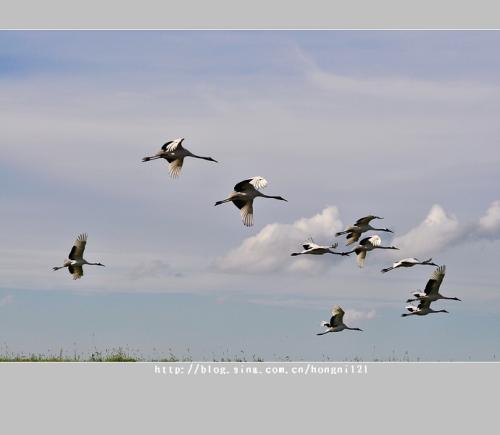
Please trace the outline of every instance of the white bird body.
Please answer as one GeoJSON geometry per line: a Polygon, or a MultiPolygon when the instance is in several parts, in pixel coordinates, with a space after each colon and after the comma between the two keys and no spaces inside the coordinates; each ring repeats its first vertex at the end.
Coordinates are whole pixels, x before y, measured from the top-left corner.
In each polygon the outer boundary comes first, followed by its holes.
{"type": "Polygon", "coordinates": [[[280,196],[270,196],[262,194],[259,189],[266,187],[268,183],[262,176],[256,176],[249,179],[244,180],[236,184],[233,191],[225,200],[215,202],[215,206],[228,202],[232,202],[240,211],[243,223],[246,226],[253,226],[253,202],[256,197],[270,198],[284,201],[288,201],[280,196]]]}
{"type": "Polygon", "coordinates": [[[439,289],[444,278],[446,271],[446,267],[447,266],[443,265],[434,270],[429,279],[423,292],[413,292],[414,299],[408,299],[407,302],[418,301],[416,300],[432,302],[440,299],[455,300],[460,301],[460,299],[455,297],[448,297],[444,296],[439,293],[439,289]]]}
{"type": "Polygon", "coordinates": [[[302,245],[304,249],[302,252],[292,253],[291,256],[306,255],[323,255],[328,253],[332,254],[341,255],[350,255],[345,253],[332,251],[338,246],[337,242],[329,246],[315,244],[312,239],[310,239],[302,245]]]}
{"type": "Polygon", "coordinates": [[[154,156],[147,156],[142,159],[143,162],[163,158],[169,162],[169,173],[172,178],[175,178],[179,176],[182,168],[185,157],[191,157],[216,162],[213,158],[200,156],[194,154],[182,146],[183,138],[178,138],[174,140],[166,142],[159,151],[156,152],[154,156]]]}
{"type": "Polygon", "coordinates": [[[357,262],[359,267],[362,268],[364,265],[367,252],[371,251],[375,249],[396,249],[394,250],[400,249],[393,246],[381,246],[381,238],[377,235],[373,235],[373,236],[362,239],[359,244],[354,250],[349,252],[350,253],[355,252],[357,257],[357,262]]]}
{"type": "Polygon", "coordinates": [[[370,215],[364,217],[357,220],[354,225],[349,226],[343,231],[335,233],[337,237],[338,236],[346,234],[347,241],[346,246],[348,246],[359,240],[362,233],[369,231],[379,231],[394,232],[387,228],[375,228],[370,225],[370,222],[375,219],[384,219],[381,217],[370,215]]]}
{"type": "Polygon", "coordinates": [[[353,328],[349,327],[343,323],[343,318],[345,313],[339,305],[335,305],[332,310],[332,316],[329,322],[325,321],[321,321],[321,325],[327,328],[324,332],[318,333],[315,335],[323,335],[332,332],[339,332],[347,329],[350,330],[354,330],[363,331],[359,328],[353,328]]]}
{"type": "Polygon", "coordinates": [[[432,258],[427,259],[429,260],[421,261],[415,258],[411,257],[412,258],[405,258],[396,262],[394,262],[392,266],[381,270],[382,273],[385,273],[391,270],[402,267],[409,268],[407,267],[412,267],[416,265],[425,265],[438,266],[438,265],[432,262],[432,258]]]}
{"type": "Polygon", "coordinates": [[[90,265],[105,266],[100,263],[92,263],[83,258],[83,254],[86,246],[87,238],[87,234],[83,233],[78,236],[71,250],[67,260],[64,261],[63,266],[59,267],[53,267],[54,271],[67,267],[70,274],[72,275],[74,280],[79,279],[83,276],[83,265],[90,265]]]}
{"type": "Polygon", "coordinates": [[[413,305],[409,305],[405,307],[408,312],[400,315],[403,317],[414,315],[422,316],[427,315],[433,313],[448,313],[448,311],[444,310],[433,310],[431,307],[430,309],[431,301],[427,300],[425,301],[420,301],[419,305],[417,307],[413,305]]]}

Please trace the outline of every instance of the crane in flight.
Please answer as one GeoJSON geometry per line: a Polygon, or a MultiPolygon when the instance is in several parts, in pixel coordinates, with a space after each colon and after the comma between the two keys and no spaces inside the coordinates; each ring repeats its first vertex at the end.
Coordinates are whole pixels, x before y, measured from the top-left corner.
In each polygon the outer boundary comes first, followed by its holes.
{"type": "Polygon", "coordinates": [[[403,317],[414,315],[423,316],[432,313],[449,313],[445,310],[434,310],[430,308],[431,302],[430,300],[421,300],[418,306],[410,305],[405,307],[408,312],[400,315],[403,317]]]}
{"type": "Polygon", "coordinates": [[[346,240],[347,238],[346,246],[348,246],[359,240],[362,233],[369,231],[377,231],[394,232],[388,228],[375,228],[370,225],[370,222],[375,219],[382,219],[384,218],[372,215],[368,215],[359,219],[352,225],[347,227],[344,231],[338,232],[334,235],[338,236],[336,237],[346,234],[346,240]]]}
{"type": "Polygon", "coordinates": [[[332,315],[329,321],[322,321],[320,325],[328,328],[323,332],[315,334],[318,335],[324,335],[331,332],[339,332],[345,330],[345,329],[352,330],[362,331],[362,329],[349,327],[343,323],[343,318],[345,313],[343,309],[339,305],[335,305],[332,310],[332,315]]]}
{"type": "Polygon", "coordinates": [[[381,238],[377,235],[372,235],[374,236],[364,238],[360,241],[358,246],[353,250],[348,253],[356,252],[357,258],[357,263],[360,268],[364,267],[365,260],[367,252],[371,251],[375,249],[389,249],[398,250],[399,248],[392,246],[381,246],[381,238]]]}
{"type": "Polygon", "coordinates": [[[322,255],[328,253],[338,255],[347,256],[350,254],[343,252],[335,252],[334,249],[336,249],[339,243],[333,243],[332,245],[328,246],[323,245],[319,245],[314,242],[312,238],[309,238],[302,246],[304,250],[301,252],[296,252],[291,254],[291,256],[296,256],[309,254],[310,255],[322,255]]]}
{"type": "Polygon", "coordinates": [[[211,157],[207,157],[195,155],[181,145],[185,138],[178,138],[171,141],[166,142],[156,154],[152,156],[143,157],[142,162],[145,162],[157,159],[165,159],[169,164],[169,173],[172,178],[177,178],[180,174],[185,157],[190,157],[207,160],[207,161],[218,162],[211,157]]]}
{"type": "Polygon", "coordinates": [[[405,258],[396,262],[394,262],[392,266],[381,270],[382,273],[385,273],[394,269],[402,267],[409,268],[407,267],[412,267],[416,265],[425,265],[438,266],[438,265],[432,262],[432,258],[427,259],[429,260],[421,261],[415,258],[411,257],[412,258],[405,258]]]}
{"type": "Polygon", "coordinates": [[[420,301],[435,301],[441,299],[454,300],[461,301],[461,299],[454,297],[448,297],[444,296],[439,293],[439,289],[443,280],[445,276],[447,266],[443,265],[434,270],[429,279],[423,292],[418,291],[413,293],[414,299],[408,299],[407,302],[420,301]]]}
{"type": "Polygon", "coordinates": [[[245,226],[253,226],[253,200],[258,197],[269,198],[284,201],[288,201],[280,196],[269,196],[260,192],[260,189],[266,187],[268,183],[267,180],[260,176],[256,176],[242,181],[236,184],[232,193],[226,199],[216,202],[215,206],[228,202],[232,202],[240,211],[242,221],[245,226]]]}
{"type": "Polygon", "coordinates": [[[105,266],[100,263],[93,263],[89,262],[83,258],[83,256],[87,241],[87,233],[82,233],[77,237],[71,250],[68,256],[68,259],[64,261],[63,266],[57,267],[53,267],[54,271],[67,267],[69,272],[73,277],[74,280],[79,279],[83,276],[83,265],[88,265],[105,266]]]}

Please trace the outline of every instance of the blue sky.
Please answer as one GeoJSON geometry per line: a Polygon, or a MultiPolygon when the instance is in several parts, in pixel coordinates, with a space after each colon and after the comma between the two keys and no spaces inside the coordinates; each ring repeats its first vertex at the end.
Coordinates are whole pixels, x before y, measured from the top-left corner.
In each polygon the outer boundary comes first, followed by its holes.
{"type": "Polygon", "coordinates": [[[216,32],[4,31],[0,33],[0,101],[1,121],[0,173],[2,213],[0,236],[0,341],[14,351],[27,352],[61,348],[83,352],[119,346],[137,349],[144,355],[190,352],[200,358],[226,353],[311,359],[378,358],[405,354],[425,360],[488,360],[499,354],[500,308],[496,254],[500,246],[499,137],[500,58],[497,54],[499,32],[403,31],[216,32]],[[320,243],[329,243],[337,230],[370,213],[386,217],[382,224],[395,230],[394,240],[383,233],[383,241],[402,247],[398,253],[372,252],[364,269],[358,269],[353,258],[290,258],[305,237],[312,236],[320,243]],[[380,268],[403,256],[431,257],[448,268],[441,292],[464,300],[438,304],[451,314],[400,319],[409,292],[423,287],[433,269],[424,267],[379,274],[380,268]],[[260,174],[270,181],[265,193],[285,196],[290,202],[255,201],[255,227],[244,227],[234,206],[213,207],[214,202],[225,197],[237,181],[260,174]],[[192,152],[213,157],[221,163],[187,160],[179,180],[170,180],[164,162],[141,163],[141,158],[157,150],[165,141],[181,135],[192,152]],[[106,264],[106,269],[88,267],[83,279],[73,282],[66,271],[50,271],[64,259],[79,232],[89,232],[86,258],[106,264]],[[366,332],[314,336],[335,303],[343,305],[350,325],[362,327],[366,332]]]}

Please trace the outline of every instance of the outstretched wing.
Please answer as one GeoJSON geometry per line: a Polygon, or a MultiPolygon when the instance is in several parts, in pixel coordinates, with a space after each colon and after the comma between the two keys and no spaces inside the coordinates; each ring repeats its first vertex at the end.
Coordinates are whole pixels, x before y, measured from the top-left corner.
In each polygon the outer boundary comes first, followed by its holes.
{"type": "Polygon", "coordinates": [[[331,327],[335,327],[341,324],[343,319],[344,313],[343,309],[338,305],[335,305],[332,309],[332,316],[330,320],[330,325],[331,327]]]}
{"type": "Polygon", "coordinates": [[[185,138],[178,138],[174,140],[166,143],[162,146],[162,149],[167,152],[174,152],[174,151],[182,149],[182,143],[184,139],[185,138]]]}
{"type": "Polygon", "coordinates": [[[364,246],[365,246],[371,242],[369,242],[370,238],[371,237],[366,237],[362,239],[359,243],[359,245],[364,246]]]}
{"type": "Polygon", "coordinates": [[[362,233],[352,231],[354,232],[349,232],[346,237],[347,240],[346,245],[347,246],[348,246],[358,241],[362,233]]]}
{"type": "Polygon", "coordinates": [[[238,192],[242,192],[246,190],[252,189],[256,189],[258,190],[266,187],[268,183],[267,182],[263,177],[258,176],[248,179],[244,180],[238,183],[234,186],[234,191],[238,192]]]}
{"type": "Polygon", "coordinates": [[[164,151],[166,151],[169,145],[173,143],[173,141],[169,141],[167,142],[160,148],[164,151]]]}
{"type": "Polygon", "coordinates": [[[371,215],[368,215],[357,220],[355,224],[355,226],[361,225],[365,225],[372,221],[374,219],[381,219],[380,217],[371,215]]]}
{"type": "Polygon", "coordinates": [[[357,263],[360,268],[364,267],[366,255],[367,251],[364,249],[356,249],[355,252],[357,256],[356,259],[357,259],[357,263]]]}
{"type": "Polygon", "coordinates": [[[394,263],[394,265],[399,264],[407,266],[411,266],[410,267],[420,262],[419,261],[419,260],[415,258],[411,257],[410,258],[406,258],[402,259],[397,263],[394,263]]]}
{"type": "Polygon", "coordinates": [[[241,217],[244,225],[247,226],[252,226],[253,224],[253,202],[251,201],[247,201],[243,207],[240,210],[241,217]]]}
{"type": "Polygon", "coordinates": [[[242,199],[233,199],[232,201],[235,206],[240,210],[241,217],[244,225],[247,226],[253,226],[253,201],[246,200],[242,199]]]}
{"type": "Polygon", "coordinates": [[[166,157],[169,162],[169,173],[172,178],[176,178],[180,175],[183,164],[183,162],[184,158],[177,158],[173,159],[166,157]]]}
{"type": "Polygon", "coordinates": [[[74,280],[79,279],[84,275],[82,266],[78,265],[69,265],[68,268],[69,273],[72,275],[74,280]]]}
{"type": "Polygon", "coordinates": [[[426,295],[434,294],[434,295],[438,293],[441,284],[444,278],[446,269],[445,264],[435,269],[432,274],[425,287],[424,291],[426,295]]]}
{"type": "Polygon", "coordinates": [[[77,237],[68,257],[71,260],[75,260],[83,258],[83,255],[85,248],[87,240],[87,235],[86,233],[82,233],[77,237]]]}
{"type": "Polygon", "coordinates": [[[381,238],[377,235],[373,235],[375,236],[368,237],[361,240],[359,244],[367,248],[371,248],[379,246],[381,243],[381,238]]]}
{"type": "Polygon", "coordinates": [[[305,250],[310,250],[320,248],[320,245],[319,245],[314,242],[313,243],[312,237],[309,242],[304,242],[303,245],[302,245],[305,250]]]}
{"type": "Polygon", "coordinates": [[[420,300],[418,307],[417,307],[419,310],[428,309],[430,308],[431,302],[430,300],[420,300]]]}
{"type": "Polygon", "coordinates": [[[310,237],[305,241],[304,241],[302,245],[303,249],[308,250],[309,250],[317,246],[314,242],[312,237],[310,237]]]}

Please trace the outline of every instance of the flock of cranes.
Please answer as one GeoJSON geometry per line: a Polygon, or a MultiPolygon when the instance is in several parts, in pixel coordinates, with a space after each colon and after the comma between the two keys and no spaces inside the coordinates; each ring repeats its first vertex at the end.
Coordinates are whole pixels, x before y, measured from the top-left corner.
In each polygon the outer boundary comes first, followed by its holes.
{"type": "MultiPolygon", "coordinates": [[[[375,219],[384,219],[378,216],[370,215],[361,218],[343,231],[335,233],[336,238],[346,234],[346,247],[358,242],[352,250],[344,252],[337,252],[338,243],[334,243],[328,246],[316,244],[311,238],[302,244],[303,252],[293,252],[290,256],[331,254],[345,256],[355,253],[357,264],[360,268],[364,267],[366,257],[368,252],[378,249],[385,249],[398,250],[396,246],[382,246],[382,241],[379,235],[373,235],[359,240],[362,234],[368,231],[393,232],[390,228],[375,228],[369,223],[375,219]]],[[[432,257],[424,261],[411,257],[396,262],[390,267],[382,269],[381,273],[386,273],[394,269],[403,267],[407,268],[419,265],[436,266],[423,291],[412,292],[413,298],[407,299],[407,303],[418,301],[418,306],[410,305],[406,306],[407,313],[402,314],[403,317],[414,315],[422,316],[432,313],[449,313],[445,310],[434,310],[430,307],[433,302],[442,299],[461,301],[457,298],[443,296],[438,292],[444,278],[446,269],[445,265],[439,266],[432,262],[432,257]]],[[[242,221],[244,225],[249,227],[253,225],[253,200],[258,197],[269,198],[284,201],[288,201],[280,196],[268,196],[259,191],[267,186],[267,180],[260,176],[256,176],[237,183],[227,198],[216,202],[215,206],[231,201],[240,211],[242,221]]],[[[169,164],[169,173],[172,178],[177,178],[180,174],[185,158],[190,157],[216,162],[212,157],[197,156],[182,146],[184,138],[178,138],[167,142],[152,156],[143,157],[143,162],[159,159],[165,159],[169,164]]],[[[88,262],[83,257],[87,241],[87,233],[78,235],[68,256],[62,266],[53,267],[54,272],[65,267],[76,281],[83,276],[83,265],[105,266],[103,264],[88,262]]],[[[339,305],[335,305],[332,310],[332,315],[329,321],[324,321],[320,324],[326,328],[324,332],[316,333],[320,335],[347,330],[363,331],[359,328],[349,327],[343,323],[344,311],[339,305]]]]}
{"type": "MultiPolygon", "coordinates": [[[[402,317],[413,315],[423,316],[432,313],[448,313],[448,310],[435,310],[430,307],[431,303],[441,299],[456,300],[460,302],[460,298],[443,296],[438,292],[444,278],[446,269],[444,265],[440,266],[432,262],[432,257],[424,261],[411,257],[394,262],[392,266],[382,269],[382,274],[401,267],[407,268],[419,265],[437,266],[427,283],[423,292],[419,291],[413,293],[413,298],[407,299],[407,303],[418,301],[418,306],[410,305],[405,306],[408,313],[402,313],[402,317]]],[[[310,239],[303,244],[304,251],[290,254],[294,256],[307,254],[316,255],[321,255],[329,253],[345,256],[356,253],[357,263],[360,268],[364,267],[367,252],[377,249],[386,249],[399,250],[394,246],[382,246],[382,240],[377,234],[360,240],[358,245],[353,250],[345,252],[336,252],[332,250],[338,248],[338,242],[328,246],[321,246],[316,244],[310,239]]],[[[394,233],[388,228],[375,228],[370,225],[371,220],[384,218],[370,215],[365,217],[358,219],[354,225],[347,227],[344,231],[336,232],[336,236],[346,235],[346,247],[359,240],[362,233],[369,231],[382,231],[394,233]]],[[[344,311],[339,305],[335,305],[332,310],[332,316],[329,322],[322,320],[321,325],[325,327],[325,331],[316,335],[322,335],[332,332],[339,332],[345,329],[363,331],[359,328],[349,327],[343,323],[344,311]]]]}

